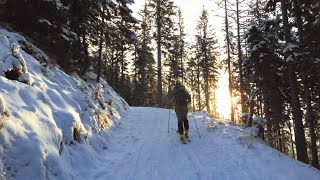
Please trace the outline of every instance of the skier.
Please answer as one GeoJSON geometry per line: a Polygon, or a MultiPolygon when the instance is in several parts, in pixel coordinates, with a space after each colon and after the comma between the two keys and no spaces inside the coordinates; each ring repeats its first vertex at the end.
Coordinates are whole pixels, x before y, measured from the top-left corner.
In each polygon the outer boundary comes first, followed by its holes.
{"type": "Polygon", "coordinates": [[[187,144],[184,138],[184,135],[188,141],[191,142],[191,141],[188,135],[189,127],[188,119],[187,118],[188,108],[188,104],[191,100],[190,94],[189,94],[184,86],[178,81],[177,81],[173,89],[169,94],[168,96],[170,104],[170,105],[174,104],[175,108],[175,110],[178,120],[178,127],[179,137],[183,144],[187,144]]]}

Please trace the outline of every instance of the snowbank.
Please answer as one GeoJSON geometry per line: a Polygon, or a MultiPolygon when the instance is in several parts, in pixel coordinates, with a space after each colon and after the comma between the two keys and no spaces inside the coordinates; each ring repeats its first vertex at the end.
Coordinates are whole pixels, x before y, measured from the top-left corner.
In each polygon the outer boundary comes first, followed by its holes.
{"type": "Polygon", "coordinates": [[[8,58],[12,56],[14,60],[11,61],[10,67],[17,65],[17,68],[22,69],[24,73],[18,79],[23,82],[32,79],[32,82],[21,83],[15,80],[10,80],[6,78],[4,72],[9,69],[0,72],[0,100],[1,114],[8,111],[11,113],[10,117],[0,118],[0,122],[4,122],[4,126],[0,131],[0,179],[32,179],[36,180],[49,179],[74,179],[78,171],[84,171],[86,167],[77,168],[72,162],[79,162],[86,166],[94,166],[94,159],[99,158],[99,153],[108,147],[108,143],[105,137],[108,129],[118,123],[122,115],[124,115],[129,107],[127,103],[113,91],[106,81],[102,80],[100,85],[93,82],[89,83],[77,77],[73,77],[66,74],[57,67],[47,65],[48,57],[40,50],[28,42],[19,34],[10,32],[0,27],[0,60],[0,66],[4,68],[8,58]],[[41,65],[44,61],[46,66],[41,65]]]}

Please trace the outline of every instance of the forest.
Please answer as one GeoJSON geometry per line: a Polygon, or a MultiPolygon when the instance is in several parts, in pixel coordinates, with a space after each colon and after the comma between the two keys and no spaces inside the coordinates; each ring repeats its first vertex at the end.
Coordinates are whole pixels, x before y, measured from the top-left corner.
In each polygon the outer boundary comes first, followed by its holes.
{"type": "Polygon", "coordinates": [[[198,21],[195,27],[194,41],[189,42],[182,11],[174,0],[144,0],[144,6],[139,11],[140,18],[133,16],[131,7],[135,0],[0,0],[0,25],[18,32],[29,38],[32,43],[42,47],[50,57],[50,63],[38,58],[46,66],[57,64],[68,73],[85,78],[93,73],[97,74],[96,81],[99,82],[101,77],[106,79],[111,87],[132,106],[143,106],[168,108],[166,96],[177,80],[186,86],[192,96],[191,111],[206,111],[214,116],[219,116],[217,109],[216,92],[221,71],[228,75],[228,86],[230,99],[230,121],[248,127],[256,125],[253,117],[263,117],[263,123],[259,125],[260,131],[259,136],[272,147],[300,161],[319,169],[320,131],[320,16],[320,0],[218,0],[210,2],[225,13],[219,15],[223,20],[223,45],[219,44],[213,25],[214,19],[209,19],[214,12],[204,7],[201,14],[194,14],[198,21]]]}

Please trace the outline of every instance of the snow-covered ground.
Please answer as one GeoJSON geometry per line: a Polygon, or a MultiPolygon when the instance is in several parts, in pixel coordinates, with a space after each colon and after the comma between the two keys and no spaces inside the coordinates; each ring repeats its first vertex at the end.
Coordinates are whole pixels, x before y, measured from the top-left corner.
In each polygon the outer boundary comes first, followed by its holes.
{"type": "MultiPolygon", "coordinates": [[[[127,103],[112,90],[105,81],[101,80],[101,85],[85,82],[79,78],[70,76],[54,66],[45,66],[47,58],[43,52],[29,43],[19,34],[9,32],[0,28],[0,56],[0,64],[6,62],[5,68],[11,66],[10,62],[19,64],[20,60],[24,59],[26,66],[25,71],[32,80],[26,83],[10,80],[0,75],[0,180],[6,179],[25,180],[43,180],[47,179],[60,180],[88,180],[127,179],[134,180],[209,179],[237,179],[254,180],[299,179],[320,180],[320,172],[287,156],[280,153],[248,135],[247,131],[226,122],[214,119],[204,113],[198,113],[189,116],[191,142],[183,145],[177,137],[177,120],[174,112],[166,109],[148,108],[130,108],[127,103]],[[6,61],[7,57],[13,55],[10,47],[14,47],[16,52],[20,53],[18,61],[14,60],[6,61]],[[195,121],[197,123],[201,137],[197,133],[195,121]],[[213,123],[216,128],[208,129],[213,123]],[[17,45],[21,45],[23,49],[19,50],[17,45]],[[3,40],[3,36],[9,40],[3,40]]],[[[23,64],[15,67],[22,68],[23,64]]]]}
{"type": "Polygon", "coordinates": [[[209,180],[219,179],[224,180],[228,179],[232,180],[236,179],[245,180],[283,180],[285,179],[296,180],[306,179],[311,180],[320,180],[320,171],[310,167],[291,158],[246,135],[246,131],[236,126],[230,125],[228,122],[213,120],[216,125],[215,129],[208,129],[209,117],[202,113],[189,116],[191,142],[185,145],[180,142],[176,133],[177,127],[177,120],[174,111],[171,111],[169,124],[170,128],[168,134],[168,127],[169,111],[165,109],[149,108],[131,108],[127,116],[121,121],[121,125],[113,130],[108,136],[109,148],[102,153],[97,168],[90,172],[82,172],[74,179],[125,179],[148,180],[192,179],[196,180],[200,179],[209,180]],[[199,138],[193,117],[195,118],[198,126],[201,138],[199,138]]]}
{"type": "Polygon", "coordinates": [[[95,76],[89,74],[87,79],[93,83],[88,83],[78,78],[67,75],[57,67],[48,63],[48,58],[42,51],[26,41],[25,38],[16,33],[9,32],[0,27],[0,150],[0,180],[5,179],[40,179],[72,179],[77,172],[85,170],[87,166],[92,167],[96,165],[93,157],[98,158],[99,153],[108,147],[105,136],[108,129],[115,126],[129,107],[125,101],[115,93],[103,79],[100,84],[94,83],[95,76]],[[30,81],[24,83],[13,80],[8,80],[5,76],[5,72],[13,69],[24,69],[24,73],[28,74],[30,81]]]}

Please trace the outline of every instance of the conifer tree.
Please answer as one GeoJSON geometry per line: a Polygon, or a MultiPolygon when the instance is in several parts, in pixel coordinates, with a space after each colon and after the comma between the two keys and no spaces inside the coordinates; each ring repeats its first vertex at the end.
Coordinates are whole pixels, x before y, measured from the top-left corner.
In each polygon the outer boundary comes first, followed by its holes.
{"type": "Polygon", "coordinates": [[[162,80],[163,82],[162,68],[163,64],[162,59],[163,58],[166,60],[170,59],[169,58],[169,50],[172,49],[172,42],[174,38],[173,33],[173,25],[174,27],[173,18],[176,13],[174,4],[172,0],[151,0],[150,3],[150,7],[153,9],[155,20],[156,25],[155,25],[157,29],[155,34],[155,38],[157,42],[157,74],[158,78],[157,79],[158,83],[157,90],[157,103],[159,107],[163,106],[162,93],[163,87],[162,80]]]}
{"type": "Polygon", "coordinates": [[[144,8],[140,13],[142,19],[141,24],[141,28],[139,31],[138,39],[135,45],[134,57],[133,61],[134,71],[133,77],[134,81],[134,105],[141,106],[141,105],[146,106],[151,106],[155,105],[156,101],[155,92],[155,68],[154,70],[155,61],[152,53],[153,49],[151,46],[152,42],[151,32],[152,32],[151,25],[152,27],[152,19],[149,7],[146,1],[144,8]]]}
{"type": "Polygon", "coordinates": [[[217,84],[218,77],[217,79],[218,74],[217,59],[217,54],[216,50],[217,46],[217,40],[215,39],[215,35],[212,29],[212,27],[209,23],[209,19],[207,10],[203,9],[200,16],[200,20],[198,21],[197,28],[197,36],[196,34],[197,42],[197,47],[199,47],[199,51],[197,52],[198,56],[196,57],[200,59],[200,60],[199,64],[201,69],[202,74],[204,91],[205,97],[205,104],[206,108],[209,113],[211,112],[210,105],[211,104],[210,100],[213,95],[211,91],[212,86],[214,89],[216,82],[217,84]]]}

